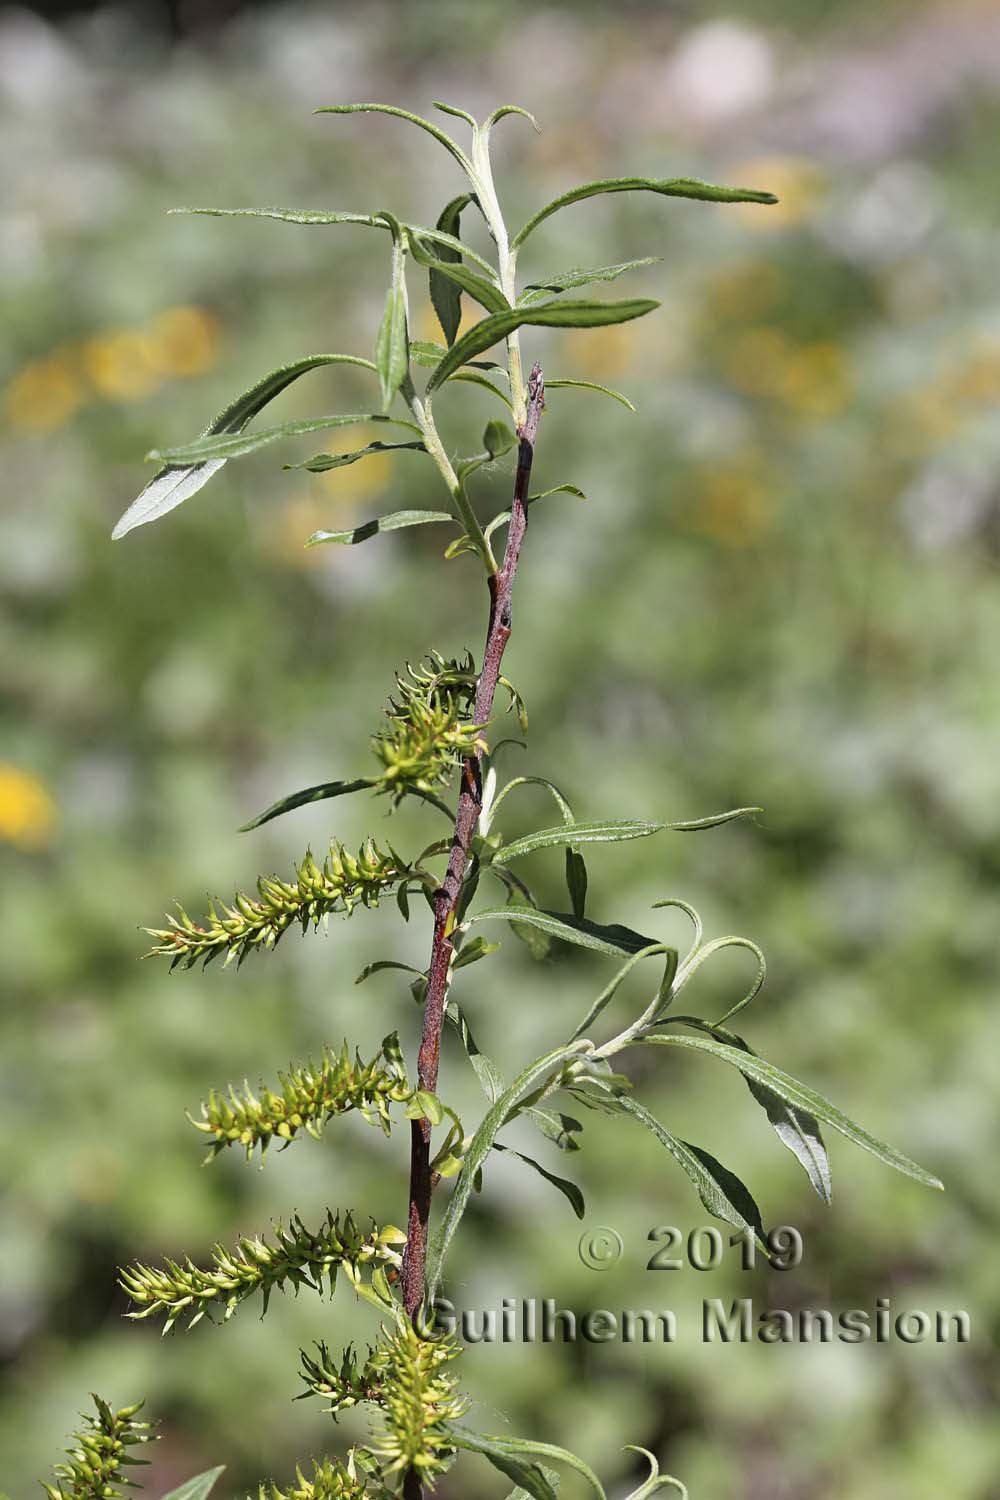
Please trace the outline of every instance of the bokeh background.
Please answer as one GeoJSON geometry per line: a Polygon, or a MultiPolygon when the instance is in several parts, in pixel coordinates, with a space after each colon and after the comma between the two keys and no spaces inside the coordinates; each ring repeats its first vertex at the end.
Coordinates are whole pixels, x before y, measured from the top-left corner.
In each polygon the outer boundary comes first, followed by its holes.
{"type": "MultiPolygon", "coordinates": [[[[987,2],[522,3],[195,4],[0,10],[3,502],[0,518],[0,950],[3,960],[0,1486],[16,1500],[36,1492],[92,1388],[121,1403],[143,1394],[163,1433],[148,1480],[154,1497],[199,1468],[226,1462],[225,1500],[348,1435],[296,1395],[296,1343],[372,1332],[351,1300],[278,1299],[264,1325],[249,1304],[229,1327],[171,1337],[125,1321],[114,1269],[131,1258],[206,1251],[294,1209],[313,1219],[329,1201],[401,1220],[405,1145],[350,1123],[257,1169],[223,1158],[207,1169],[185,1115],[213,1084],[263,1075],[346,1034],[370,1051],[393,1025],[413,1049],[419,1016],[397,975],[351,984],[373,956],[423,962],[427,925],[369,913],[233,971],[181,974],[138,961],[147,924],[176,896],[189,905],[369,827],[411,848],[435,835],[426,809],[387,829],[384,804],[355,799],[303,810],[252,836],[234,830],[279,793],[362,768],[394,667],[430,648],[479,650],[484,602],[469,558],[447,563],[431,530],[304,552],[307,534],[437,498],[428,465],[409,453],[314,478],[279,467],[319,445],[234,462],[186,509],[112,547],[108,531],[143,482],[142,456],[153,444],[185,440],[266,369],[315,350],[369,351],[385,290],[387,246],[358,230],[164,217],[176,203],[381,208],[427,223],[458,188],[450,159],[399,121],[312,117],[315,104],[376,97],[424,111],[442,97],[481,115],[508,99],[536,112],[544,134],[513,118],[496,132],[501,191],[513,222],[578,180],[620,174],[689,175],[774,189],[779,208],[726,208],[624,194],[568,209],[533,237],[524,273],[659,254],[623,291],[663,297],[657,316],[603,332],[526,337],[549,371],[624,387],[637,415],[587,392],[551,393],[537,477],[580,484],[590,498],[540,506],[524,551],[509,669],[530,704],[531,744],[518,765],[556,778],[581,815],[692,817],[752,800],[767,809],[755,823],[621,846],[591,860],[592,915],[683,937],[650,903],[680,894],[700,907],[709,933],[746,932],[766,948],[771,974],[744,1027],[752,1044],[942,1175],[949,1191],[933,1195],[833,1138],[835,1205],[825,1211],[736,1076],[688,1058],[635,1065],[639,1095],[676,1130],[718,1154],[753,1186],[769,1223],[799,1226],[806,1255],[798,1272],[647,1273],[650,1227],[705,1223],[697,1198],[656,1144],[626,1123],[588,1119],[584,1151],[553,1162],[587,1190],[586,1223],[510,1158],[492,1165],[453,1270],[459,1301],[496,1308],[502,1296],[555,1296],[564,1307],[673,1307],[683,1330],[674,1347],[473,1348],[465,1361],[476,1423],[574,1445],[624,1494],[638,1442],[711,1500],[985,1500],[1000,1493],[996,962],[1000,819],[1000,585],[999,13],[987,2]],[[967,1309],[970,1346],[704,1347],[697,1334],[700,1299],[746,1295],[770,1306],[967,1309]],[[615,1271],[589,1272],[576,1256],[581,1227],[615,1226],[627,1251],[615,1271]]],[[[560,1037],[609,976],[605,960],[574,950],[539,964],[506,932],[501,955],[463,975],[462,995],[483,1045],[505,1069],[560,1037]]],[[[353,408],[369,399],[361,376],[316,372],[283,396],[274,416],[353,408]]],[[[454,451],[475,449],[488,397],[467,387],[438,403],[454,451]]],[[[738,953],[702,970],[689,1005],[710,1016],[748,980],[738,953]]],[[[477,1095],[449,1042],[443,1085],[473,1119],[477,1095]]],[[[469,1458],[441,1496],[504,1491],[469,1458]]],[[[543,901],[560,904],[561,860],[540,856],[533,874],[543,901]]],[[[502,466],[479,487],[484,515],[505,503],[511,476],[502,466]]],[[[410,278],[420,333],[435,329],[417,276],[410,278]]],[[[509,827],[550,816],[526,796],[509,827]]]]}

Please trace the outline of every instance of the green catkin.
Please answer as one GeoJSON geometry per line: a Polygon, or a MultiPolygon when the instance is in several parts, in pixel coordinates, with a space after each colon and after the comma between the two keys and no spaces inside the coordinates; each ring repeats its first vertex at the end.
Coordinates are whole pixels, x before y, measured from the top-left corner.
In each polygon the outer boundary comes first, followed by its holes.
{"type": "Polygon", "coordinates": [[[213,1137],[212,1156],[232,1145],[243,1146],[249,1159],[258,1146],[263,1154],[275,1138],[286,1145],[302,1130],[318,1139],[325,1122],[354,1110],[389,1134],[391,1103],[408,1103],[413,1096],[395,1033],[387,1037],[372,1062],[364,1063],[357,1052],[352,1060],[346,1042],[339,1053],[325,1048],[317,1065],[311,1062],[278,1074],[279,1087],[276,1091],[262,1084],[255,1093],[247,1082],[239,1093],[231,1087],[226,1096],[213,1091],[201,1107],[202,1119],[189,1118],[197,1129],[213,1137]]]}
{"type": "Polygon", "coordinates": [[[68,1462],[58,1464],[55,1469],[56,1484],[42,1484],[49,1500],[122,1500],[126,1488],[134,1488],[132,1482],[124,1477],[122,1469],[146,1462],[130,1455],[128,1450],[154,1441],[150,1424],[135,1420],[142,1403],[116,1410],[96,1394],[92,1396],[97,1416],[83,1415],[84,1428],[73,1434],[72,1445],[67,1451],[68,1462]]]}
{"type": "Polygon", "coordinates": [[[206,925],[196,924],[179,905],[177,915],[168,915],[166,929],[145,929],[156,941],[148,956],[159,955],[171,957],[171,966],[191,967],[200,960],[206,963],[224,953],[224,966],[235,960],[241,962],[253,949],[273,949],[290,926],[298,924],[303,932],[337,912],[349,916],[358,905],[377,906],[381,896],[407,878],[411,872],[405,862],[391,850],[381,851],[373,839],[367,839],[356,857],[335,840],[321,867],[309,850],[296,870],[293,884],[274,877],[261,877],[257,883],[258,899],[237,892],[232,906],[210,900],[206,925]]]}

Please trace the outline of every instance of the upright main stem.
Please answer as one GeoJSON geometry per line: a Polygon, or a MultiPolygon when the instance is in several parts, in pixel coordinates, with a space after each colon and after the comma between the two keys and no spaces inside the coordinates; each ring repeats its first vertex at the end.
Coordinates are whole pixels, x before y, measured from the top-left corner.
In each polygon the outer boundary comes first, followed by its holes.
{"type": "MultiPolygon", "coordinates": [[[[482,759],[477,753],[463,762],[455,829],[446,874],[434,897],[434,927],[418,1067],[418,1087],[433,1092],[437,1084],[441,1038],[454,948],[452,938],[468,863],[470,845],[482,807],[482,759]]],[[[499,571],[489,577],[490,605],[489,622],[473,712],[474,723],[485,724],[490,718],[504,650],[511,633],[511,597],[518,560],[527,525],[528,490],[540,416],[544,405],[544,381],[538,363],[529,376],[526,416],[518,427],[519,451],[505,555],[499,571]]],[[[402,1271],[402,1291],[406,1311],[412,1318],[420,1308],[425,1294],[427,1239],[431,1200],[436,1181],[430,1165],[431,1123],[427,1118],[411,1122],[411,1158],[407,1238],[402,1271]]]]}

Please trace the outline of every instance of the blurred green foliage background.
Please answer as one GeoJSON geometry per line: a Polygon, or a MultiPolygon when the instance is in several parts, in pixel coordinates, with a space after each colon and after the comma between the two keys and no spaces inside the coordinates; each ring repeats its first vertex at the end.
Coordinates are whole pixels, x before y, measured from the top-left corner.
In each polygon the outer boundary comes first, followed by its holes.
{"type": "MultiPolygon", "coordinates": [[[[297,1394],[295,1342],[371,1331],[351,1300],[279,1299],[264,1326],[247,1306],[229,1327],[170,1337],[125,1321],[114,1268],[132,1258],[205,1251],[297,1208],[309,1222],[327,1202],[402,1220],[404,1134],[386,1143],[351,1122],[254,1170],[224,1158],[205,1170],[185,1113],[215,1084],[262,1075],[346,1035],[369,1051],[397,1024],[412,1051],[419,1021],[405,985],[384,974],[355,990],[353,975],[376,955],[425,962],[426,922],[370,913],[222,975],[138,964],[142,934],[175,896],[191,908],[338,836],[386,833],[384,803],[354,799],[303,810],[251,836],[234,829],[283,791],[358,771],[395,666],[428,650],[480,649],[485,601],[470,558],[445,563],[430,531],[304,552],[311,531],[438,499],[428,465],[409,453],[321,476],[281,473],[277,449],[233,464],[184,511],[111,547],[109,528],[141,486],[146,449],[193,436],[228,399],[274,365],[322,349],[369,353],[387,282],[388,243],[354,230],[163,217],[180,202],[393,210],[426,224],[458,188],[447,156],[400,122],[310,116],[321,103],[377,97],[425,112],[440,97],[482,115],[508,99],[536,112],[544,134],[513,118],[496,133],[501,189],[511,223],[574,182],[613,174],[696,175],[776,190],[778,209],[728,208],[622,195],[570,208],[533,237],[523,274],[659,254],[621,293],[662,296],[657,316],[615,329],[524,339],[549,372],[623,386],[638,415],[584,392],[551,392],[536,477],[587,491],[540,506],[524,552],[508,668],[529,702],[532,736],[517,765],[556,778],[581,816],[691,817],[753,800],[767,809],[755,823],[625,845],[591,859],[592,916],[649,929],[653,900],[680,894],[700,907],[709,933],[746,932],[766,948],[771,975],[744,1028],[753,1045],[942,1175],[949,1191],[934,1196],[834,1138],[835,1205],[826,1212],[737,1079],[686,1057],[635,1066],[642,1099],[750,1182],[769,1222],[798,1225],[807,1251],[798,1272],[647,1273],[650,1227],[705,1223],[703,1208],[655,1143],[624,1123],[588,1119],[582,1153],[552,1163],[586,1188],[589,1224],[616,1226],[627,1253],[603,1276],[582,1266],[569,1207],[509,1158],[492,1165],[453,1271],[457,1299],[492,1308],[505,1296],[555,1296],[564,1307],[673,1307],[684,1331],[676,1346],[474,1347],[464,1361],[480,1429],[501,1425],[575,1446],[614,1483],[633,1472],[622,1442],[646,1444],[704,1500],[987,1500],[1000,1494],[996,1152],[1000,1025],[995,997],[999,824],[1000,319],[996,169],[1000,120],[1000,15],[987,3],[865,5],[793,0],[607,6],[412,2],[239,8],[172,39],[151,9],[110,6],[54,24],[25,9],[0,10],[3,500],[0,522],[0,950],[3,960],[0,1486],[18,1500],[48,1471],[90,1388],[121,1404],[143,1393],[162,1427],[149,1493],[225,1461],[224,1500],[342,1436],[297,1394]],[[770,1306],[966,1308],[970,1346],[704,1347],[697,1334],[700,1299],[743,1295],[770,1306]]],[[[569,951],[540,966],[505,932],[501,955],[461,978],[480,1044],[505,1068],[560,1036],[609,976],[604,959],[569,951]]],[[[274,417],[353,408],[366,377],[334,370],[295,385],[274,417]]],[[[476,448],[488,398],[466,386],[437,404],[455,452],[476,448]]],[[[688,998],[706,1016],[747,979],[738,953],[704,970],[688,998]]],[[[474,1118],[477,1097],[449,1040],[442,1089],[474,1118]]],[[[390,830],[403,849],[435,836],[424,808],[390,830]]],[[[506,503],[511,476],[502,465],[481,484],[484,515],[506,503]]],[[[559,905],[560,857],[537,857],[539,894],[559,905]]],[[[478,1461],[470,1458],[441,1495],[469,1493],[478,1461]]],[[[418,332],[434,336],[429,304],[413,276],[418,332]]]]}

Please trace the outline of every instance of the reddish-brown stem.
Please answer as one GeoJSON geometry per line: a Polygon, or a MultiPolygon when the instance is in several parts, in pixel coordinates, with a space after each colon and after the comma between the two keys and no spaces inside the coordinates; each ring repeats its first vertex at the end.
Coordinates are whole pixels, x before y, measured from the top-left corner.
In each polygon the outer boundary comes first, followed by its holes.
{"type": "MultiPolygon", "coordinates": [[[[418,1067],[418,1086],[433,1093],[437,1084],[441,1035],[445,1014],[450,969],[454,948],[451,940],[467,868],[471,842],[482,807],[482,768],[479,754],[463,761],[455,828],[446,874],[434,897],[434,927],[418,1067]]],[[[500,570],[489,578],[490,604],[489,622],[473,712],[474,723],[486,724],[491,715],[503,654],[511,632],[511,594],[527,521],[528,489],[540,415],[544,405],[544,383],[540,367],[536,363],[529,378],[527,411],[524,423],[518,429],[519,451],[505,554],[500,570]]],[[[431,1121],[424,1119],[411,1122],[411,1164],[407,1237],[401,1278],[405,1310],[412,1317],[424,1299],[428,1224],[435,1179],[430,1163],[431,1121]]],[[[419,1483],[403,1494],[420,1495],[419,1483]]]]}

